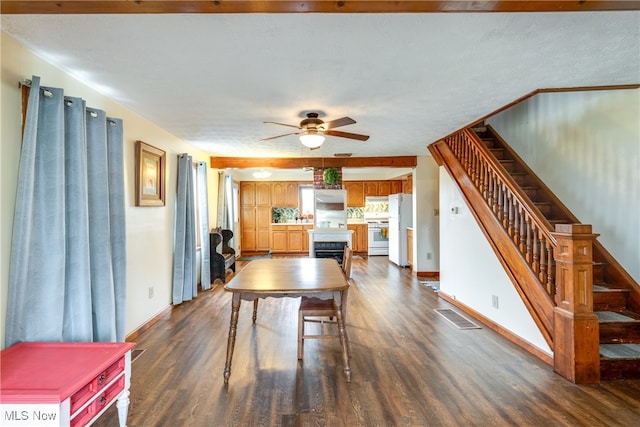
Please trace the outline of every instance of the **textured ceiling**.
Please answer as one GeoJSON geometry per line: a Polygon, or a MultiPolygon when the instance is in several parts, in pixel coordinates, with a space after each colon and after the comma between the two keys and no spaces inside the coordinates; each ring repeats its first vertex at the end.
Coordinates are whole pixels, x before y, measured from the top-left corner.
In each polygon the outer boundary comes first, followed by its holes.
{"type": "Polygon", "coordinates": [[[181,139],[216,156],[253,157],[327,157],[342,151],[358,156],[428,155],[426,145],[537,89],[631,84],[640,82],[640,12],[581,12],[577,13],[343,14],[29,15],[5,15],[1,17],[2,30],[28,46],[39,55],[181,139]],[[358,123],[338,129],[372,136],[367,142],[330,137],[319,150],[304,150],[294,135],[262,143],[259,139],[291,132],[291,128],[261,123],[267,121],[298,124],[301,111],[319,110],[325,113],[325,121],[349,115],[358,123]]]}

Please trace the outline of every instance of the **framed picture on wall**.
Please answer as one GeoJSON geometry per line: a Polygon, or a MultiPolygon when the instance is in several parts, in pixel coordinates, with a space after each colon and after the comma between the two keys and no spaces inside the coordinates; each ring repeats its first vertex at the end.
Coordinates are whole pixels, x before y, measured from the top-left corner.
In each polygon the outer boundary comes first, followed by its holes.
{"type": "Polygon", "coordinates": [[[165,177],[166,159],[166,152],[141,141],[136,141],[135,153],[136,175],[136,196],[135,200],[136,206],[165,206],[165,191],[166,181],[165,177]]]}

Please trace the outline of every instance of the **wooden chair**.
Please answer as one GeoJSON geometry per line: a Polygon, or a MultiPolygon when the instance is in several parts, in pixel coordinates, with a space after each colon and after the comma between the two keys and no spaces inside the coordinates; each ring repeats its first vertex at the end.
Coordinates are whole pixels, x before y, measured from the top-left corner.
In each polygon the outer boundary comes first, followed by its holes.
{"type": "MultiPolygon", "coordinates": [[[[333,334],[317,334],[313,335],[305,334],[305,323],[310,322],[324,324],[336,324],[337,322],[333,319],[336,315],[333,300],[321,300],[317,298],[309,297],[302,297],[299,308],[298,319],[298,358],[300,361],[303,357],[303,348],[305,339],[322,339],[339,338],[337,331],[333,334]],[[329,319],[320,319],[325,317],[329,319]]],[[[352,249],[345,245],[342,266],[342,271],[347,281],[350,281],[351,271],[351,266],[353,254],[352,249]]],[[[346,319],[346,313],[348,289],[343,292],[342,304],[343,310],[342,309],[343,320],[346,319]]],[[[350,347],[347,339],[347,354],[351,357],[350,347]]]]}

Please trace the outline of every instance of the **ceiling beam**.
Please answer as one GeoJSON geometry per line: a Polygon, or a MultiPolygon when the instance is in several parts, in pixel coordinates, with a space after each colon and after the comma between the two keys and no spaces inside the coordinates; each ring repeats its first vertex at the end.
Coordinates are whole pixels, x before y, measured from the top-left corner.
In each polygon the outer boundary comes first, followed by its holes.
{"type": "Polygon", "coordinates": [[[228,157],[210,157],[210,167],[214,169],[224,169],[228,168],[245,169],[263,168],[286,169],[299,169],[306,167],[322,168],[327,167],[359,168],[374,167],[400,167],[404,168],[409,167],[416,167],[417,163],[417,156],[401,156],[397,157],[371,157],[349,158],[321,158],[317,157],[311,158],[250,158],[228,157]]]}
{"type": "Polygon", "coordinates": [[[561,12],[594,11],[640,10],[640,1],[630,0],[548,0],[528,1],[516,0],[472,1],[462,0],[398,1],[376,0],[315,0],[292,0],[269,1],[247,0],[110,0],[103,1],[94,0],[1,0],[0,13],[5,14],[150,14],[175,13],[435,13],[468,12],[561,12]]]}

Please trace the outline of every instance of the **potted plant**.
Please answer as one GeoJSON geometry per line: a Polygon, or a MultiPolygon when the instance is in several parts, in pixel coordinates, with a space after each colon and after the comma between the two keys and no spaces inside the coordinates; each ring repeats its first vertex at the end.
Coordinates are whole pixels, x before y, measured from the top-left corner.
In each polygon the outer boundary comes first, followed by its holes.
{"type": "Polygon", "coordinates": [[[324,169],[323,174],[323,181],[325,185],[325,188],[331,188],[337,184],[339,183],[340,179],[339,173],[337,169],[338,168],[332,167],[324,169]]]}

